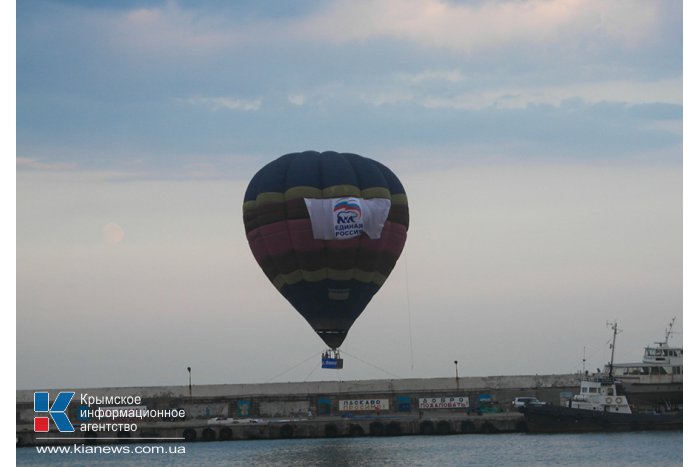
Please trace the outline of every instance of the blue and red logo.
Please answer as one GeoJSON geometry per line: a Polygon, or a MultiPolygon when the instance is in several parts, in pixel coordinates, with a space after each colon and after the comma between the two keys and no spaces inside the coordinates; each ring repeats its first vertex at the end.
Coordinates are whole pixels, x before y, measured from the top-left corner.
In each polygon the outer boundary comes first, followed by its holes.
{"type": "Polygon", "coordinates": [[[358,202],[352,198],[346,198],[335,203],[334,212],[336,215],[336,220],[337,224],[352,224],[360,222],[362,214],[361,208],[358,202]]]}
{"type": "Polygon", "coordinates": [[[34,392],[34,413],[48,413],[48,416],[35,416],[34,421],[34,432],[49,432],[49,416],[54,422],[60,432],[74,432],[74,427],[65,413],[76,392],[60,392],[51,406],[48,392],[34,392]]]}

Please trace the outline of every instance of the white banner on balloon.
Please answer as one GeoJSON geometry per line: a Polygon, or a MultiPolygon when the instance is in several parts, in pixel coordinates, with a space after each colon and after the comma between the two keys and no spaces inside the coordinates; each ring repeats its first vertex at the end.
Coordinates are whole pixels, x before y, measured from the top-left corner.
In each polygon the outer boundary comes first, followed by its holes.
{"type": "Polygon", "coordinates": [[[391,202],[387,199],[380,198],[366,199],[353,197],[323,199],[305,198],[305,202],[311,219],[313,235],[315,239],[329,240],[341,240],[353,238],[365,233],[372,239],[379,239],[389,213],[391,202]]]}

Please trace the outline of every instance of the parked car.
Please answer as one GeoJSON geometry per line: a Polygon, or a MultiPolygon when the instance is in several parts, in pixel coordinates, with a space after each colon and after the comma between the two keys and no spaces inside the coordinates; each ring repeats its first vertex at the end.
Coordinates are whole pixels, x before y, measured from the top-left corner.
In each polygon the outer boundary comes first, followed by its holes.
{"type": "Polygon", "coordinates": [[[528,396],[529,397],[517,397],[513,399],[512,403],[513,407],[519,410],[528,405],[546,405],[546,402],[540,401],[536,397],[532,397],[528,396]]]}
{"type": "Polygon", "coordinates": [[[224,425],[236,423],[236,421],[232,418],[228,418],[223,416],[219,416],[217,417],[208,419],[206,424],[213,425],[224,425]]]}

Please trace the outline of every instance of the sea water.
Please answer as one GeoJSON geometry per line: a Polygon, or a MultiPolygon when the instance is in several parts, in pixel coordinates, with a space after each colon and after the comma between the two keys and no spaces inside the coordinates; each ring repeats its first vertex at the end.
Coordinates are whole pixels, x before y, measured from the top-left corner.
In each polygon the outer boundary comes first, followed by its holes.
{"type": "Polygon", "coordinates": [[[162,466],[332,466],[506,466],[513,465],[536,466],[681,466],[683,462],[683,434],[679,432],[647,432],[600,434],[520,434],[378,437],[208,442],[177,444],[125,444],[112,446],[112,448],[129,448],[110,453],[81,452],[80,444],[64,453],[41,453],[34,447],[16,449],[17,465],[86,466],[162,466]]]}

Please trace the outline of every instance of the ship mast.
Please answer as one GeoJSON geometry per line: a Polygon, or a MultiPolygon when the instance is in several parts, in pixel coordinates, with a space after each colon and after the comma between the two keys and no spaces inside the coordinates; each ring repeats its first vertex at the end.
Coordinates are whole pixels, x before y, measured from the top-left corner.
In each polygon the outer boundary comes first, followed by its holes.
{"type": "Polygon", "coordinates": [[[672,328],[674,324],[676,317],[673,317],[672,321],[671,321],[667,330],[666,331],[665,336],[665,340],[664,344],[666,344],[667,346],[669,338],[672,332],[672,328]]]}
{"type": "Polygon", "coordinates": [[[622,332],[622,330],[618,330],[618,326],[616,321],[612,323],[608,322],[607,321],[607,325],[612,327],[613,331],[613,338],[611,346],[611,357],[609,367],[609,377],[612,378],[613,372],[613,367],[614,357],[616,338],[618,332],[622,332]]]}

